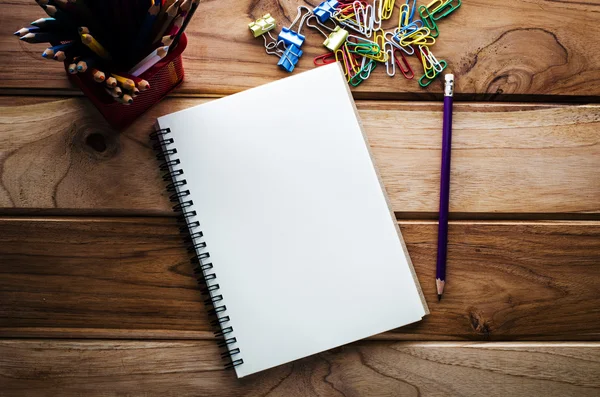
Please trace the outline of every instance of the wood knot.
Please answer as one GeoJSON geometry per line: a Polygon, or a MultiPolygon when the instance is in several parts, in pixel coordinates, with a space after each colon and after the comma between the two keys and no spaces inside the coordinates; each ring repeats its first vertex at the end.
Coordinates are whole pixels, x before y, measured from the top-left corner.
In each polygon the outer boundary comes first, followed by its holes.
{"type": "Polygon", "coordinates": [[[86,139],[86,144],[94,150],[98,152],[103,152],[105,151],[107,147],[105,137],[100,133],[91,133],[93,134],[88,135],[86,139]]]}
{"type": "Polygon", "coordinates": [[[114,131],[107,127],[84,123],[77,126],[74,138],[75,149],[86,157],[101,161],[113,158],[117,155],[120,149],[119,136],[118,132],[114,131]]]}
{"type": "Polygon", "coordinates": [[[483,339],[488,340],[490,339],[491,327],[488,321],[483,318],[482,314],[477,312],[474,310],[469,310],[469,318],[470,324],[473,330],[479,335],[483,337],[483,339]]]}

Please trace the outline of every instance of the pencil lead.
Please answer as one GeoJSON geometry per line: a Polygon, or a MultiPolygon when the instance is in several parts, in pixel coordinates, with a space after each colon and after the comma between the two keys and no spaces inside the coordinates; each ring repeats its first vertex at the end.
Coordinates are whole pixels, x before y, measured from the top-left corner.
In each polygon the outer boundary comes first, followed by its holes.
{"type": "Polygon", "coordinates": [[[437,295],[438,297],[438,302],[441,301],[442,295],[443,294],[439,294],[437,295]]]}

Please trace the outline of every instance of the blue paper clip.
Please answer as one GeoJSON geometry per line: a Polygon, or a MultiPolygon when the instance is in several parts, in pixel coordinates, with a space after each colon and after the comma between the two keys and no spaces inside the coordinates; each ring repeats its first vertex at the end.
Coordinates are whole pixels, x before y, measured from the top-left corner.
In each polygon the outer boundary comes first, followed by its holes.
{"type": "Polygon", "coordinates": [[[290,44],[286,49],[282,56],[277,64],[279,66],[285,70],[289,72],[293,71],[300,58],[303,54],[302,50],[301,50],[293,44],[290,44]]]}
{"type": "Polygon", "coordinates": [[[291,30],[287,27],[283,27],[278,37],[278,41],[282,41],[289,46],[293,45],[299,48],[304,44],[305,36],[301,34],[291,30]]]}
{"type": "Polygon", "coordinates": [[[331,18],[331,17],[335,11],[338,4],[338,0],[326,0],[313,9],[313,13],[319,20],[319,21],[323,23],[331,18]]]}

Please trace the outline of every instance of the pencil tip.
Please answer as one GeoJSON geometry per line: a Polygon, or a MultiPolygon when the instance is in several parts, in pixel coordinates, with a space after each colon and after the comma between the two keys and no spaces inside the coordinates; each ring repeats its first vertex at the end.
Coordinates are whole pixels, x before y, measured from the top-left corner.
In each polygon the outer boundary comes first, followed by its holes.
{"type": "Polygon", "coordinates": [[[14,32],[13,35],[18,36],[20,36],[20,32],[18,31],[16,32],[14,32]]]}
{"type": "Polygon", "coordinates": [[[442,295],[443,294],[438,294],[438,302],[441,301],[442,295]]]}

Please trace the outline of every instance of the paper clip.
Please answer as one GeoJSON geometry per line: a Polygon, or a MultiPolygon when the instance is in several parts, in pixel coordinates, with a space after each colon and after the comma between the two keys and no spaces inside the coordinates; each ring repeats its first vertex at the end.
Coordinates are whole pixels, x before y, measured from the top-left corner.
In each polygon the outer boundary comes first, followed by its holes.
{"type": "Polygon", "coordinates": [[[302,50],[301,50],[293,44],[288,46],[277,64],[279,66],[283,69],[289,72],[293,71],[300,58],[303,54],[302,50]]]}
{"type": "Polygon", "coordinates": [[[337,0],[326,0],[313,9],[313,13],[319,20],[320,22],[324,22],[330,19],[339,4],[337,0]]]}
{"type": "MultiPolygon", "coordinates": [[[[421,55],[421,60],[425,59],[430,66],[427,68],[432,68],[438,72],[442,71],[440,64],[440,63],[436,58],[426,46],[419,46],[419,48],[421,55]]],[[[424,65],[425,67],[425,62],[424,65]]]]}
{"type": "Polygon", "coordinates": [[[388,55],[384,49],[386,41],[385,38],[385,33],[382,29],[377,31],[374,31],[373,36],[373,40],[379,50],[374,54],[363,55],[374,60],[380,62],[386,62],[388,59],[388,55]]]}
{"type": "MultiPolygon", "coordinates": [[[[412,6],[408,7],[410,8],[409,22],[410,24],[413,20],[416,8],[416,0],[413,0],[412,6]]],[[[408,6],[409,4],[410,0],[407,0],[406,3],[408,6]]]]}
{"type": "Polygon", "coordinates": [[[373,30],[378,30],[382,28],[382,11],[381,2],[384,0],[373,0],[372,9],[371,22],[371,26],[373,30]],[[380,5],[377,4],[379,1],[380,5]]]}
{"type": "Polygon", "coordinates": [[[406,26],[410,23],[410,9],[408,3],[400,5],[400,9],[399,20],[398,25],[400,28],[406,26]]]}
{"type": "Polygon", "coordinates": [[[442,6],[437,8],[436,10],[432,11],[432,16],[434,20],[439,20],[447,16],[451,13],[453,12],[461,6],[461,0],[456,0],[458,4],[454,5],[453,2],[455,0],[447,0],[442,6]]]}
{"type": "Polygon", "coordinates": [[[398,44],[398,40],[393,32],[386,32],[385,35],[386,42],[390,43],[395,48],[404,52],[408,55],[412,55],[414,54],[414,50],[411,46],[403,47],[398,44]],[[392,35],[389,38],[388,35],[392,35]]]}
{"type": "Polygon", "coordinates": [[[389,19],[392,15],[394,8],[395,0],[383,0],[383,1],[380,6],[382,9],[381,14],[381,18],[385,20],[389,19]]]}
{"type": "Polygon", "coordinates": [[[419,85],[422,87],[426,87],[431,84],[435,78],[436,78],[446,69],[447,65],[446,61],[444,60],[440,61],[440,63],[442,67],[440,72],[438,72],[431,78],[425,75],[422,76],[419,80],[419,85]]]}
{"type": "Polygon", "coordinates": [[[334,52],[331,52],[315,57],[313,61],[314,65],[318,67],[322,66],[336,62],[336,56],[334,52]]]}
{"type": "Polygon", "coordinates": [[[353,76],[351,78],[349,82],[351,85],[355,87],[359,85],[364,81],[369,78],[372,71],[376,68],[377,64],[374,60],[369,60],[369,62],[364,66],[353,76]]]}
{"type": "Polygon", "coordinates": [[[395,49],[393,54],[396,64],[405,78],[410,80],[414,78],[414,72],[411,67],[403,52],[399,51],[395,49]],[[398,58],[397,53],[398,51],[402,60],[401,62],[398,58]]]}
{"type": "Polygon", "coordinates": [[[425,6],[429,11],[433,13],[444,6],[444,5],[448,0],[433,0],[432,2],[425,6]]]}
{"type": "Polygon", "coordinates": [[[297,15],[293,22],[291,23],[289,27],[283,27],[281,32],[279,33],[278,40],[283,42],[287,45],[295,45],[299,50],[304,42],[305,36],[300,33],[303,25],[306,18],[312,15],[312,11],[304,6],[299,6],[297,15]],[[298,21],[300,21],[299,27],[297,32],[291,30],[298,21]],[[303,17],[302,15],[302,10],[306,10],[307,12],[303,17]]]}
{"type": "Polygon", "coordinates": [[[384,45],[384,50],[388,56],[388,58],[386,62],[385,63],[386,68],[386,72],[389,77],[394,77],[395,75],[395,64],[394,53],[395,49],[392,44],[393,43],[387,42],[384,45]]]}
{"type": "Polygon", "coordinates": [[[365,57],[375,58],[381,53],[381,48],[378,44],[373,41],[358,36],[350,35],[349,34],[348,39],[344,46],[349,51],[347,52],[359,55],[365,57]],[[355,42],[351,40],[357,40],[355,42]],[[351,47],[352,49],[347,48],[351,47]]]}
{"type": "Polygon", "coordinates": [[[439,36],[439,30],[435,21],[433,17],[430,13],[428,8],[422,5],[419,8],[419,13],[421,17],[421,21],[423,22],[423,25],[430,29],[430,33],[431,37],[436,38],[439,36]]]}
{"type": "Polygon", "coordinates": [[[399,39],[399,43],[401,46],[418,45],[427,45],[427,46],[435,44],[435,38],[431,37],[429,28],[425,27],[422,27],[413,32],[403,36],[399,39]]]}
{"type": "Polygon", "coordinates": [[[249,23],[248,27],[252,32],[255,38],[264,34],[268,32],[276,27],[276,20],[269,14],[265,14],[263,17],[258,19],[254,22],[249,23]]]}

